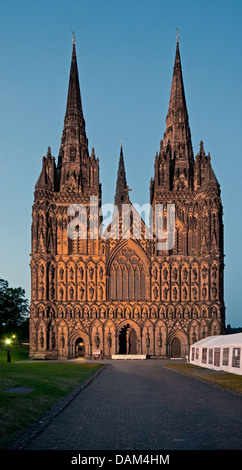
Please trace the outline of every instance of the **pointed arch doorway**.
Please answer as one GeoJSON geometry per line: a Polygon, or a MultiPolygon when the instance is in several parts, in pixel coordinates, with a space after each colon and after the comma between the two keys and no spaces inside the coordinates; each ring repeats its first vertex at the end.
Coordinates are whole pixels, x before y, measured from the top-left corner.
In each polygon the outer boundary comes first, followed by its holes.
{"type": "Polygon", "coordinates": [[[75,355],[77,358],[80,357],[84,357],[85,355],[85,345],[84,340],[80,337],[78,337],[75,343],[75,355]]]}
{"type": "Polygon", "coordinates": [[[171,345],[171,357],[174,358],[180,358],[181,356],[181,345],[180,340],[176,337],[172,340],[171,345]]]}
{"type": "Polygon", "coordinates": [[[122,327],[119,333],[118,339],[119,349],[119,354],[125,354],[123,355],[129,354],[133,354],[133,355],[137,354],[137,335],[135,329],[131,327],[129,323],[122,327]]]}

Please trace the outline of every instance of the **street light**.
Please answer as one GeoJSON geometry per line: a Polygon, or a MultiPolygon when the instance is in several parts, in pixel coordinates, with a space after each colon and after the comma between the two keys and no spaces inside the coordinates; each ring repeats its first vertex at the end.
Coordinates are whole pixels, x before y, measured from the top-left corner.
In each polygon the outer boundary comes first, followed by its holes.
{"type": "Polygon", "coordinates": [[[11,340],[9,339],[6,340],[7,348],[7,362],[11,362],[11,358],[10,349],[11,340]]]}

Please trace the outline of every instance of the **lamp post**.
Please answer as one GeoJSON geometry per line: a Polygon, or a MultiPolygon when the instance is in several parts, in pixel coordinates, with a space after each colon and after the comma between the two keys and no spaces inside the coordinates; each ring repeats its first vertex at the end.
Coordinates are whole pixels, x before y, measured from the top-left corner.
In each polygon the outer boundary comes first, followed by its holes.
{"type": "Polygon", "coordinates": [[[11,342],[10,339],[8,339],[6,340],[7,348],[7,362],[11,362],[10,346],[11,342]]]}

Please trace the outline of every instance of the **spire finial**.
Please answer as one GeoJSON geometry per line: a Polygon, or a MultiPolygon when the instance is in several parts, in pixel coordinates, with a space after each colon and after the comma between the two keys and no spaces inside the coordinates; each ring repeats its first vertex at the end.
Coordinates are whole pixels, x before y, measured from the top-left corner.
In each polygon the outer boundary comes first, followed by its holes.
{"type": "Polygon", "coordinates": [[[176,34],[177,32],[176,40],[177,38],[177,43],[179,43],[179,35],[178,28],[176,28],[176,34]]]}
{"type": "Polygon", "coordinates": [[[75,35],[73,31],[74,30],[71,30],[73,37],[72,41],[73,43],[74,45],[75,43],[75,35]]]}

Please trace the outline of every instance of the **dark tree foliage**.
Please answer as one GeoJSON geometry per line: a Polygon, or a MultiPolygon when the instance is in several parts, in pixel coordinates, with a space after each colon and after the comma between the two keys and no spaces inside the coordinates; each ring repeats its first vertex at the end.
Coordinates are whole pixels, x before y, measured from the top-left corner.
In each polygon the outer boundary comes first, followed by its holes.
{"type": "Polygon", "coordinates": [[[11,333],[16,333],[20,332],[29,315],[28,306],[28,301],[25,297],[25,290],[20,287],[14,288],[9,287],[9,282],[3,279],[0,279],[0,335],[11,333]]]}

